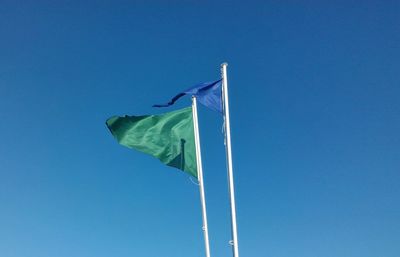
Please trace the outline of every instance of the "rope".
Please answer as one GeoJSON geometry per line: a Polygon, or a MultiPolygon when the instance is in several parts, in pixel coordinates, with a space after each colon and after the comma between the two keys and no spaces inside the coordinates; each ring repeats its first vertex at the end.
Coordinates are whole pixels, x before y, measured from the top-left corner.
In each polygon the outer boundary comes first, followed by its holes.
{"type": "Polygon", "coordinates": [[[199,186],[199,183],[194,181],[193,180],[191,176],[189,178],[192,183],[198,186],[199,186]]]}

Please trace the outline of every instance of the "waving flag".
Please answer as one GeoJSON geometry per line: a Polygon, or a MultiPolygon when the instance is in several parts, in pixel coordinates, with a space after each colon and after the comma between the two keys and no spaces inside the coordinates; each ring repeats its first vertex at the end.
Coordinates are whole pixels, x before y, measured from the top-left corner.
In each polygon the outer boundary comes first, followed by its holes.
{"type": "Polygon", "coordinates": [[[188,95],[195,95],[198,101],[203,105],[215,111],[222,113],[222,105],[221,94],[222,96],[221,87],[221,80],[216,80],[218,81],[210,82],[200,83],[192,87],[187,89],[173,97],[168,103],[164,104],[157,104],[152,107],[167,107],[173,105],[177,100],[183,96],[188,95]]]}
{"type": "Polygon", "coordinates": [[[194,135],[194,128],[193,124],[192,107],[189,107],[160,115],[130,116],[120,117],[116,116],[109,118],[105,123],[119,144],[151,155],[157,158],[166,165],[174,167],[186,172],[195,177],[197,177],[196,155],[194,135]]]}

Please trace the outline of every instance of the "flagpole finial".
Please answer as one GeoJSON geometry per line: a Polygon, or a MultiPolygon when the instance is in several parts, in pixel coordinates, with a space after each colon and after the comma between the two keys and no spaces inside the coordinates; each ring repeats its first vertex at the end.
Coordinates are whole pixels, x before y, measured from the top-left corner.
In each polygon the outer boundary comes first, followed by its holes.
{"type": "Polygon", "coordinates": [[[228,66],[228,63],[227,62],[223,62],[221,65],[221,67],[226,66],[228,66]]]}

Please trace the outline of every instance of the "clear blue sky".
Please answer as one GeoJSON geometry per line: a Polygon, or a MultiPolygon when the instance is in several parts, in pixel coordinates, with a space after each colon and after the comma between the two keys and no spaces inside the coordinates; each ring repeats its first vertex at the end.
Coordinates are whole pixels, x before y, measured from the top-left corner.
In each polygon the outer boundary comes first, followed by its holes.
{"type": "MultiPolygon", "coordinates": [[[[231,107],[232,138],[238,213],[239,244],[241,256],[282,257],[400,257],[400,47],[400,2],[395,1],[269,1],[240,3],[208,1],[135,1],[47,1],[1,1],[0,10],[0,257],[132,257],[191,257],[204,256],[199,196],[198,189],[185,173],[163,165],[158,160],[118,145],[106,129],[105,120],[112,115],[161,113],[152,104],[166,101],[177,92],[198,82],[215,80],[220,77],[219,64],[228,61],[231,107]]],[[[201,107],[199,111],[212,255],[216,257],[231,257],[228,194],[220,115],[201,107]]],[[[190,105],[188,97],[169,110],[190,105]]]]}

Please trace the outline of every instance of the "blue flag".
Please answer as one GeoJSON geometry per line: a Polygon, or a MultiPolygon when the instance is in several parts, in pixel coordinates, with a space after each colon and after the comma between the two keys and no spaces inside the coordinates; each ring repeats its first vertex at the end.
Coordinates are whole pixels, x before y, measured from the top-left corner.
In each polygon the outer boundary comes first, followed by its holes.
{"type": "Polygon", "coordinates": [[[200,83],[187,89],[173,97],[169,102],[165,104],[161,104],[153,105],[153,107],[167,107],[172,105],[180,98],[185,95],[194,95],[200,103],[209,108],[215,111],[222,113],[222,103],[221,80],[216,80],[218,81],[210,82],[200,83]]]}

